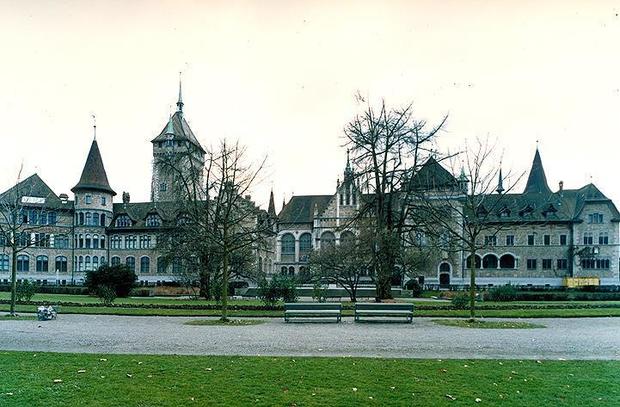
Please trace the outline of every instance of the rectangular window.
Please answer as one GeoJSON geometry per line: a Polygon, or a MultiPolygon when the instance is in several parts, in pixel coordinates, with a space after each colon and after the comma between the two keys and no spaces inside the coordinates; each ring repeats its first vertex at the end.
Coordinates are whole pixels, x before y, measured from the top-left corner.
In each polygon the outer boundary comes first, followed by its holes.
{"type": "Polygon", "coordinates": [[[550,244],[550,235],[544,235],[543,238],[543,242],[545,246],[549,246],[550,244]]]}
{"type": "Polygon", "coordinates": [[[567,235],[563,234],[559,236],[560,245],[566,245],[567,243],[567,235]]]}
{"type": "Polygon", "coordinates": [[[537,267],[537,259],[527,259],[527,269],[530,270],[535,270],[537,267]]]}
{"type": "Polygon", "coordinates": [[[552,259],[543,259],[542,262],[542,269],[544,270],[548,270],[552,268],[552,259]]]}
{"type": "Polygon", "coordinates": [[[557,259],[557,269],[560,270],[564,270],[568,269],[568,260],[566,259],[557,259]]]}
{"type": "Polygon", "coordinates": [[[86,195],[85,196],[85,203],[88,204],[92,204],[92,195],[88,194],[86,195]]]}
{"type": "Polygon", "coordinates": [[[488,246],[496,246],[497,241],[497,237],[494,235],[489,235],[485,236],[485,245],[488,246]]]}
{"type": "Polygon", "coordinates": [[[107,202],[107,200],[105,196],[101,196],[101,204],[102,206],[106,206],[107,202]]]}
{"type": "Polygon", "coordinates": [[[609,244],[609,240],[608,233],[604,232],[599,234],[599,245],[605,245],[609,244]]]}
{"type": "Polygon", "coordinates": [[[588,223],[597,224],[603,223],[603,214],[598,213],[588,214],[588,223]]]}
{"type": "Polygon", "coordinates": [[[586,245],[592,245],[593,243],[593,238],[592,233],[586,232],[583,236],[583,244],[586,245]]]}
{"type": "Polygon", "coordinates": [[[514,246],[515,244],[514,235],[507,235],[506,238],[506,246],[514,246]]]}
{"type": "Polygon", "coordinates": [[[529,234],[531,235],[528,235],[527,239],[528,243],[529,246],[533,246],[535,242],[535,236],[533,234],[529,234]]]}

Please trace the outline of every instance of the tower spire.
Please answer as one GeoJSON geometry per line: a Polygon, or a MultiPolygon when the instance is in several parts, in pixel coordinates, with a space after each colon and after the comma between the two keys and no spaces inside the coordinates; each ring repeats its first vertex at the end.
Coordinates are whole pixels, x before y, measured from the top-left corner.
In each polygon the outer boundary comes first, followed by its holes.
{"type": "Polygon", "coordinates": [[[176,104],[177,106],[177,111],[182,114],[183,112],[183,106],[184,104],[182,100],[182,81],[181,77],[182,73],[180,71],[179,74],[179,91],[178,100],[176,104]]]}
{"type": "Polygon", "coordinates": [[[542,162],[539,151],[538,146],[537,146],[535,154],[530,171],[524,193],[542,193],[549,194],[552,192],[548,186],[546,177],[542,162]]]}
{"type": "Polygon", "coordinates": [[[93,140],[96,140],[96,118],[95,114],[92,114],[93,122],[93,140]]]}
{"type": "Polygon", "coordinates": [[[277,217],[276,216],[275,204],[274,199],[273,189],[272,187],[270,194],[268,209],[268,214],[273,218],[277,217]]]}
{"type": "Polygon", "coordinates": [[[499,195],[500,194],[505,191],[505,190],[503,186],[503,181],[502,170],[500,166],[498,180],[498,185],[496,191],[499,195]]]}

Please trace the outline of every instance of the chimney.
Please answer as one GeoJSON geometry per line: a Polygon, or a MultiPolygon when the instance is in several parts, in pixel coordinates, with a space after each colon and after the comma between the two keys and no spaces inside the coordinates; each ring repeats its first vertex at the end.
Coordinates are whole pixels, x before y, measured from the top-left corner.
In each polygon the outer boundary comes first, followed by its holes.
{"type": "Polygon", "coordinates": [[[130,194],[127,192],[123,192],[122,195],[122,200],[124,204],[126,204],[130,202],[130,194]]]}
{"type": "Polygon", "coordinates": [[[59,197],[60,199],[62,204],[66,204],[68,201],[68,195],[64,193],[60,194],[59,197]]]}
{"type": "Polygon", "coordinates": [[[563,185],[564,185],[563,181],[559,181],[559,192],[562,193],[563,191],[563,185]]]}

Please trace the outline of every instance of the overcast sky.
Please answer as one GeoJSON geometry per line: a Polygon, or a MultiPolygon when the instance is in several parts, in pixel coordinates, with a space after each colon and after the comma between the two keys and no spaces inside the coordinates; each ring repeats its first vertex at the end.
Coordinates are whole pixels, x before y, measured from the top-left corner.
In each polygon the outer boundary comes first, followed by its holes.
{"type": "Polygon", "coordinates": [[[439,142],[441,147],[455,149],[469,139],[490,136],[504,151],[504,166],[515,172],[528,171],[538,141],[551,189],[562,179],[566,188],[578,188],[591,181],[620,205],[620,183],[617,179],[620,93],[620,3],[600,1],[458,1],[377,1],[371,2],[235,1],[121,1],[93,2],[73,1],[0,1],[0,190],[12,185],[21,162],[26,176],[36,171],[57,193],[68,192],[78,181],[92,138],[92,112],[97,115],[98,141],[111,185],[119,194],[129,190],[133,202],[149,199],[152,155],[150,140],[161,131],[177,98],[178,72],[182,71],[186,118],[202,144],[208,146],[225,137],[246,144],[254,161],[267,154],[269,164],[252,197],[265,206],[272,185],[279,211],[283,196],[332,193],[346,161],[341,130],[359,109],[354,97],[358,91],[373,102],[384,98],[388,105],[397,106],[413,100],[417,117],[433,122],[449,113],[449,120],[439,142]]]}

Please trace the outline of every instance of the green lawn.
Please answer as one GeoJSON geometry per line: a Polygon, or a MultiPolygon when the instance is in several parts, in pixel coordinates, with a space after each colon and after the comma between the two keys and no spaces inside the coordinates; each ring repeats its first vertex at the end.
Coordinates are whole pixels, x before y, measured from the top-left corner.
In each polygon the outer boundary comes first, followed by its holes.
{"type": "Polygon", "coordinates": [[[478,398],[480,405],[523,406],[555,405],[576,406],[620,406],[620,362],[614,361],[419,360],[394,359],[188,356],[105,355],[0,352],[1,379],[0,384],[0,406],[190,406],[216,405],[307,406],[475,405],[478,398]]]}

